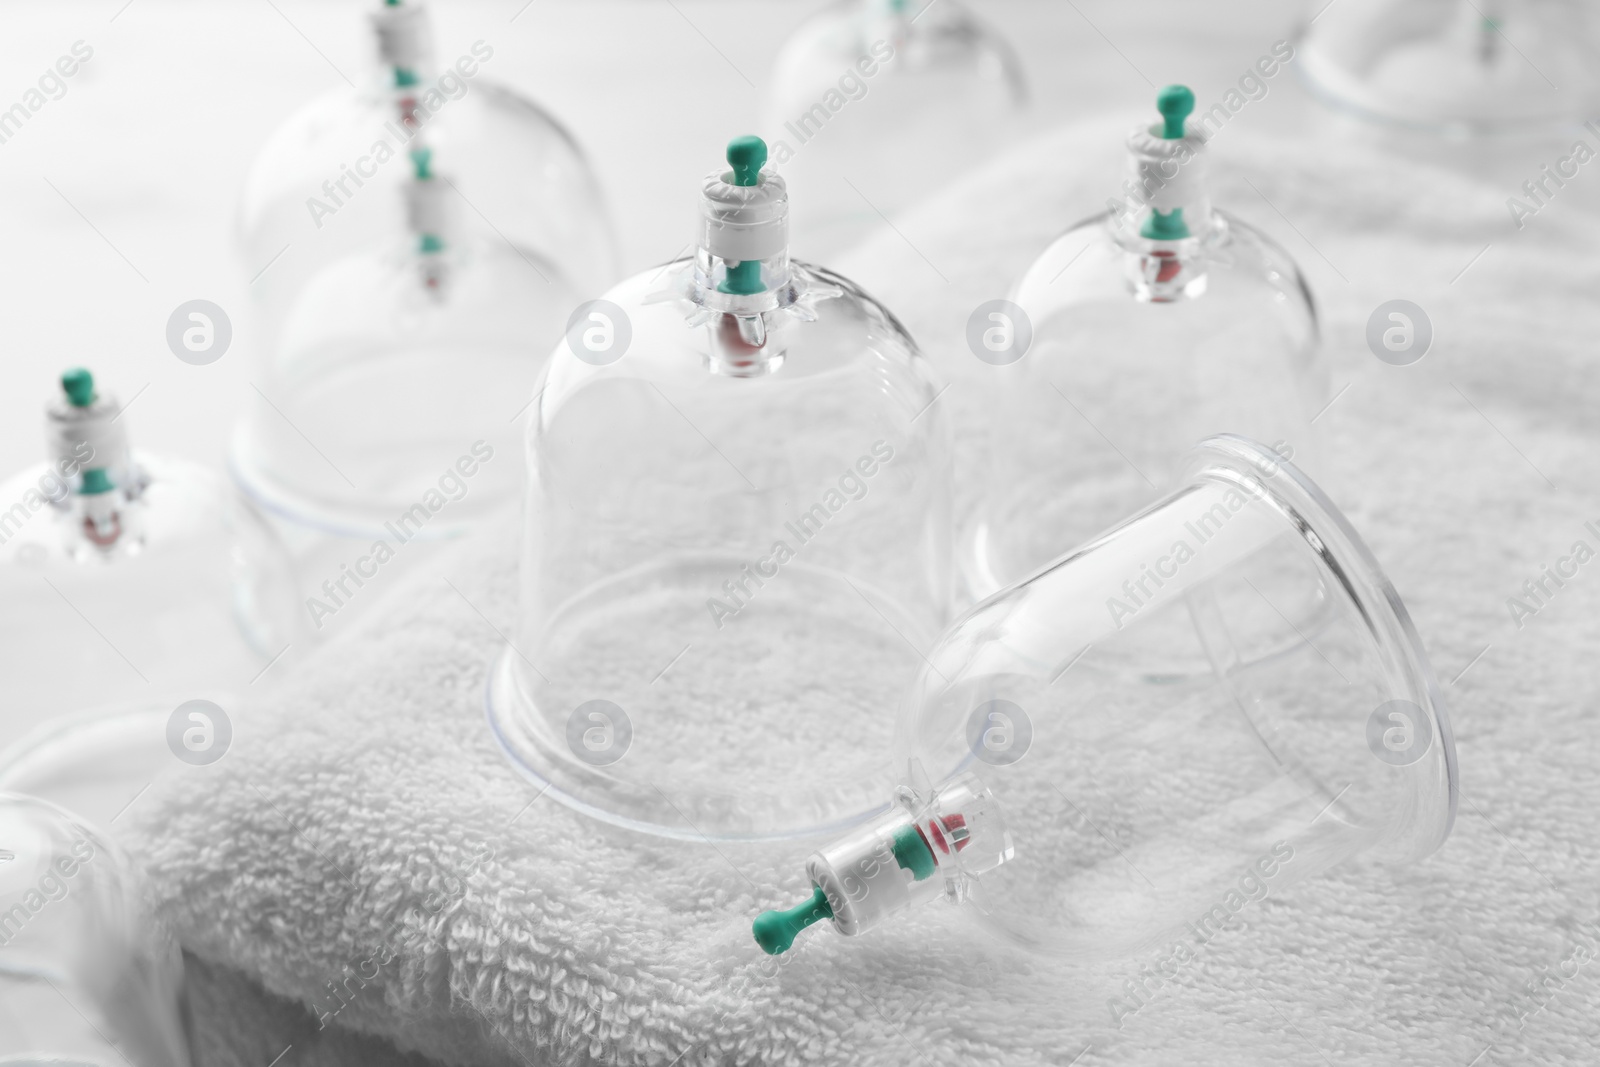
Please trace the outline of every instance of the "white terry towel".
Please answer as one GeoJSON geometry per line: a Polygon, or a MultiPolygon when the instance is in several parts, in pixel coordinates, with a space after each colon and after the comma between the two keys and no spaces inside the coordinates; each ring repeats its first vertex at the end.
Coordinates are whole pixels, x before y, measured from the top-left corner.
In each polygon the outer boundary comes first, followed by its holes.
{"type": "MultiPolygon", "coordinates": [[[[234,750],[208,774],[176,778],[137,805],[137,846],[203,982],[200,1023],[204,1062],[261,1065],[291,1044],[285,1063],[397,1063],[396,1048],[449,1064],[1325,1064],[1591,1063],[1595,1046],[1600,896],[1593,813],[1600,805],[1593,649],[1600,563],[1590,563],[1519,629],[1506,603],[1600,518],[1600,497],[1573,494],[1600,481],[1594,357],[1597,225],[1558,204],[1516,232],[1499,190],[1343,143],[1257,140],[1241,126],[1213,143],[1215,201],[1276,234],[1316,279],[1339,398],[1323,418],[1345,474],[1336,493],[1407,601],[1452,700],[1464,785],[1456,834],[1430,862],[1400,873],[1358,865],[1266,897],[1179,974],[1127,991],[1148,958],[1088,967],[1039,961],[990,944],[950,906],[927,906],[891,935],[850,940],[812,930],[780,967],[751,944],[751,917],[804,893],[803,846],[721,849],[651,840],[604,828],[540,797],[502,761],[483,722],[484,669],[513,626],[514,566],[509,526],[396,587],[372,621],[332,642],[297,679],[238,715],[234,750]],[[1367,314],[1395,296],[1421,303],[1436,325],[1434,351],[1412,368],[1380,365],[1362,341],[1367,314]]],[[[998,295],[1056,231],[1097,209],[1122,178],[1120,123],[1064,129],[1001,160],[844,266],[900,315],[949,377],[967,484],[985,423],[963,339],[967,314],[998,295]]]]}

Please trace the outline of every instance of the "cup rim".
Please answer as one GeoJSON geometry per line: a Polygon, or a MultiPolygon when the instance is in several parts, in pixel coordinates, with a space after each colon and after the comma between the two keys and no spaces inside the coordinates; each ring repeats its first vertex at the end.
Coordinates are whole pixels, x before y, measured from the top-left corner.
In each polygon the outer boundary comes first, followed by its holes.
{"type": "Polygon", "coordinates": [[[1381,656],[1394,691],[1409,693],[1428,715],[1441,752],[1445,801],[1443,813],[1420,846],[1390,858],[1407,863],[1433,852],[1449,837],[1455,822],[1459,798],[1458,762],[1447,704],[1431,663],[1402,599],[1357,531],[1325,491],[1290,461],[1265,445],[1240,435],[1221,434],[1205,438],[1188,453],[1183,482],[1208,481],[1245,482],[1283,516],[1317,557],[1322,568],[1360,613],[1371,638],[1390,654],[1381,656]]]}

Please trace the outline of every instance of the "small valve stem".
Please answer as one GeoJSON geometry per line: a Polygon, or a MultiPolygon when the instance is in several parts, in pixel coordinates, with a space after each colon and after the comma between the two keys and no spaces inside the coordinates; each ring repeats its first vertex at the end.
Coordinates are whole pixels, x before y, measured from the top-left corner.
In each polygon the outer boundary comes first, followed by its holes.
{"type": "MultiPolygon", "coordinates": [[[[768,157],[768,147],[760,137],[744,136],[731,140],[726,151],[726,158],[732,170],[734,187],[756,187],[759,183],[759,174],[768,157]]],[[[721,292],[737,295],[749,295],[767,291],[761,275],[761,263],[758,259],[728,263],[725,279],[719,286],[721,292]]]]}
{"type": "MultiPolygon", "coordinates": [[[[1194,110],[1195,100],[1192,91],[1183,85],[1169,85],[1158,92],[1157,107],[1163,118],[1162,138],[1166,140],[1182,140],[1186,135],[1186,119],[1194,110]]],[[[1141,236],[1155,240],[1180,240],[1191,236],[1189,228],[1183,217],[1183,208],[1175,208],[1166,214],[1154,208],[1141,229],[1141,236]]]]}
{"type": "MultiPolygon", "coordinates": [[[[83,531],[92,543],[107,548],[116,543],[123,530],[118,506],[120,497],[107,467],[93,467],[82,470],[78,493],[83,502],[83,531]]],[[[98,399],[92,374],[82,367],[65,371],[61,379],[62,388],[71,407],[80,410],[90,409],[98,399]]]]}

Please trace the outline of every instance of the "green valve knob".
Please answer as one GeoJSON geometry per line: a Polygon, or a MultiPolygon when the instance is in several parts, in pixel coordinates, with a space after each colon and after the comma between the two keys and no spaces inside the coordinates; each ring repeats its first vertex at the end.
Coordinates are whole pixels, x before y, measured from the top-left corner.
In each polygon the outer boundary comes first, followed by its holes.
{"type": "Polygon", "coordinates": [[[767,291],[761,276],[761,260],[749,260],[728,265],[725,280],[718,285],[719,291],[732,295],[753,295],[767,291]]]}
{"type": "Polygon", "coordinates": [[[1167,86],[1158,92],[1157,107],[1164,120],[1163,139],[1182,139],[1185,135],[1185,120],[1194,111],[1195,99],[1191,90],[1186,86],[1174,84],[1167,86]]]}
{"type": "Polygon", "coordinates": [[[799,933],[815,923],[834,915],[823,888],[816,886],[810,899],[786,911],[765,911],[753,923],[754,938],[763,951],[770,955],[778,955],[788,950],[799,933]]]}
{"type": "Polygon", "coordinates": [[[410,151],[410,157],[414,166],[415,179],[423,181],[433,180],[434,175],[431,168],[432,152],[430,148],[423,147],[410,151]]]}
{"type": "Polygon", "coordinates": [[[759,172],[768,159],[768,149],[766,143],[758,136],[741,136],[729,142],[726,152],[726,158],[733,171],[733,185],[743,187],[753,187],[759,184],[759,172]]]}
{"type": "Polygon", "coordinates": [[[1164,213],[1157,209],[1153,209],[1141,228],[1140,233],[1145,238],[1155,240],[1180,240],[1188,238],[1191,234],[1184,218],[1182,208],[1174,208],[1171,212],[1164,213]]]}
{"type": "Polygon", "coordinates": [[[62,374],[61,385],[72,406],[81,408],[89,406],[96,398],[93,375],[86,369],[72,368],[62,374]]]}
{"type": "Polygon", "coordinates": [[[891,849],[898,866],[911,872],[915,881],[921,881],[931,876],[937,869],[936,859],[922,835],[914,825],[907,825],[896,830],[892,838],[891,849]]]}
{"type": "Polygon", "coordinates": [[[88,496],[97,495],[112,491],[115,487],[110,480],[108,472],[103,468],[89,468],[84,470],[79,491],[81,495],[88,496]]]}

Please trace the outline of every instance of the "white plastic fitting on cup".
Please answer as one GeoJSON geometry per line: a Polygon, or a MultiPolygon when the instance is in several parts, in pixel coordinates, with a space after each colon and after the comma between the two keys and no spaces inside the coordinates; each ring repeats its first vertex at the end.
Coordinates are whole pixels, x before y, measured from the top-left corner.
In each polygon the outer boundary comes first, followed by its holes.
{"type": "Polygon", "coordinates": [[[783,178],[771,169],[764,169],[756,186],[735,186],[730,172],[720,171],[707,176],[703,183],[700,237],[700,247],[719,258],[730,262],[761,261],[785,254],[789,246],[789,207],[787,191],[783,178]]]}
{"type": "Polygon", "coordinates": [[[46,452],[60,464],[81,468],[87,466],[121,469],[126,465],[128,445],[123,425],[116,419],[122,409],[113,396],[102,394],[86,407],[77,407],[63,400],[47,408],[46,452]]]}
{"type": "Polygon", "coordinates": [[[1161,136],[1161,128],[1159,124],[1135,128],[1128,136],[1129,175],[1134,185],[1148,201],[1149,206],[1164,213],[1183,208],[1193,224],[1210,211],[1207,176],[1208,156],[1204,138],[1196,125],[1190,125],[1182,139],[1166,139],[1161,136]]]}
{"type": "Polygon", "coordinates": [[[408,223],[413,233],[441,236],[448,232],[451,215],[451,205],[446,201],[451,194],[446,184],[438,179],[418,180],[406,184],[405,191],[408,223]]]}
{"type": "Polygon", "coordinates": [[[419,2],[391,6],[386,4],[370,16],[377,37],[380,57],[385,64],[414,71],[426,62],[430,51],[431,35],[425,8],[419,2]]]}

